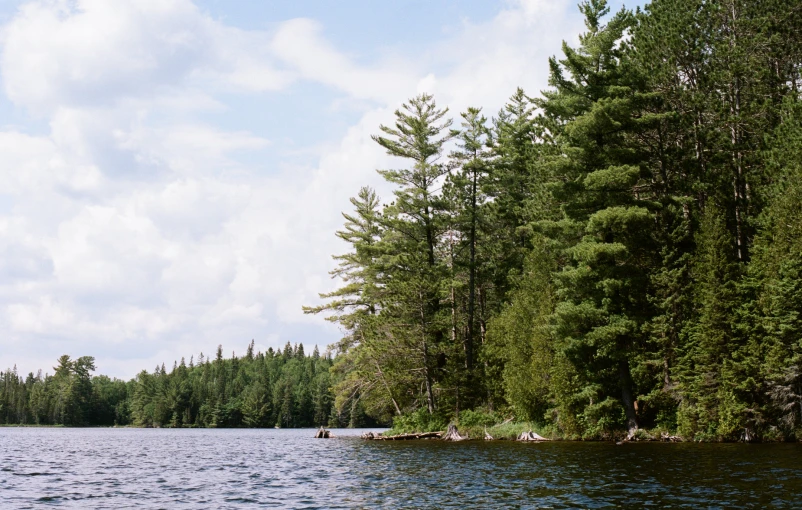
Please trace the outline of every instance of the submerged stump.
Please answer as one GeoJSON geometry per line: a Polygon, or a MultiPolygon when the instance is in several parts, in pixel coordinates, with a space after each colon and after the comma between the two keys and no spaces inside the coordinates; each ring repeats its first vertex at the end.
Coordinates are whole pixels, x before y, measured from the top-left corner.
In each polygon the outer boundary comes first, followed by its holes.
{"type": "Polygon", "coordinates": [[[315,438],[329,438],[334,437],[329,430],[327,430],[322,427],[320,427],[320,428],[316,433],[314,437],[315,438]]]}

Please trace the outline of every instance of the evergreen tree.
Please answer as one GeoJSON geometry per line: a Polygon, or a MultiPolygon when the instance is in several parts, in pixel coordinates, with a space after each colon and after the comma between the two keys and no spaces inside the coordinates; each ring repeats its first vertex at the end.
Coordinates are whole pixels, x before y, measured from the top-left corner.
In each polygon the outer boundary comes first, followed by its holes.
{"type": "Polygon", "coordinates": [[[737,283],[739,276],[735,249],[720,208],[711,202],[705,210],[697,241],[701,253],[693,273],[696,284],[694,301],[700,305],[689,340],[685,346],[680,368],[683,400],[680,410],[680,429],[683,434],[694,436],[697,432],[716,436],[719,419],[718,413],[720,400],[728,390],[722,379],[726,363],[730,362],[731,350],[735,347],[734,338],[735,311],[738,301],[737,283]]]}
{"type": "Polygon", "coordinates": [[[555,90],[544,93],[545,99],[539,102],[545,113],[548,127],[555,132],[562,151],[557,160],[565,179],[553,186],[555,197],[561,201],[564,216],[557,240],[564,244],[565,261],[557,276],[557,302],[555,308],[555,328],[557,347],[577,369],[584,419],[588,431],[593,434],[618,425],[622,413],[630,436],[638,427],[636,409],[637,388],[632,375],[644,347],[643,326],[649,320],[648,273],[654,246],[649,230],[653,224],[655,204],[637,191],[642,179],[642,155],[630,140],[642,127],[643,120],[638,114],[643,97],[627,75],[621,41],[633,20],[629,12],[622,10],[603,25],[601,20],[609,11],[604,0],[593,0],[580,5],[588,30],[580,39],[582,45],[576,50],[564,45],[565,59],[559,63],[552,58],[550,82],[555,90]]]}
{"type": "Polygon", "coordinates": [[[469,372],[473,371],[477,336],[476,312],[477,276],[478,269],[477,250],[479,242],[480,210],[485,200],[483,190],[489,165],[487,161],[489,154],[486,150],[489,144],[490,131],[487,126],[487,119],[481,115],[481,108],[470,108],[460,115],[463,119],[459,129],[451,131],[459,149],[451,154],[451,159],[460,171],[451,175],[451,181],[458,204],[458,226],[467,249],[467,259],[465,263],[468,272],[467,293],[466,328],[464,344],[465,366],[469,372]]]}
{"type": "Polygon", "coordinates": [[[448,130],[451,120],[444,120],[447,110],[438,108],[432,96],[424,94],[412,99],[396,112],[395,127],[380,126],[385,136],[374,136],[374,140],[387,150],[388,154],[407,160],[412,168],[379,171],[382,176],[397,187],[394,191],[395,201],[386,207],[383,214],[382,256],[381,261],[384,278],[382,282],[388,298],[383,300],[382,321],[397,351],[410,365],[407,370],[421,375],[426,409],[432,415],[437,406],[434,388],[440,370],[450,351],[444,342],[447,325],[441,305],[441,297],[447,273],[438,249],[445,218],[442,199],[437,192],[441,179],[448,172],[447,166],[439,162],[444,145],[451,135],[448,130]]]}

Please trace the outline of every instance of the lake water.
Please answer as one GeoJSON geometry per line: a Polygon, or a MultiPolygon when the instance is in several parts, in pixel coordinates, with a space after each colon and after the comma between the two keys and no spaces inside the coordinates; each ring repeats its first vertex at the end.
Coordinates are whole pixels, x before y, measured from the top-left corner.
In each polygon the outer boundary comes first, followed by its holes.
{"type": "Polygon", "coordinates": [[[313,430],[209,430],[0,428],[0,508],[37,508],[51,506],[79,508],[234,508],[253,506],[283,508],[580,508],[627,507],[802,508],[802,444],[625,444],[561,442],[526,444],[505,441],[449,443],[437,441],[362,441],[357,430],[334,430],[337,439],[312,439],[313,430]]]}

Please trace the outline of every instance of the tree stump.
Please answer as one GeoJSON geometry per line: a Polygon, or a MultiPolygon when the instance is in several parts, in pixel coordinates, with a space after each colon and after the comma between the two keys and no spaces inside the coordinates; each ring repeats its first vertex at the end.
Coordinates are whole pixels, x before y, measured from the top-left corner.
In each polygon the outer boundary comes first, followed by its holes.
{"type": "Polygon", "coordinates": [[[537,434],[530,430],[530,431],[521,433],[517,440],[527,442],[533,441],[537,442],[542,441],[547,441],[550,440],[537,434]]]}
{"type": "Polygon", "coordinates": [[[447,429],[446,433],[442,437],[443,440],[448,441],[461,441],[469,438],[466,436],[461,436],[458,431],[456,426],[454,424],[450,424],[447,429]]]}

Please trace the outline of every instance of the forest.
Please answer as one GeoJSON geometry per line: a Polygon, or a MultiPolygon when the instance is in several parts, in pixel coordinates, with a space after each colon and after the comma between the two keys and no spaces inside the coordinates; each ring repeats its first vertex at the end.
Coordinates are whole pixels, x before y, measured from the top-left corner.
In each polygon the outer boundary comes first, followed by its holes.
{"type": "Polygon", "coordinates": [[[642,10],[611,12],[604,0],[587,0],[579,5],[587,26],[576,47],[563,43],[562,55],[548,59],[549,88],[531,96],[519,89],[496,115],[489,118],[478,105],[454,116],[426,93],[410,99],[396,111],[393,125],[379,127],[373,139],[398,162],[395,168],[377,170],[394,191],[384,202],[371,187],[361,188],[337,235],[349,245],[332,274],[342,285],[306,312],[324,314],[345,330],[333,367],[345,376],[332,384],[337,408],[359,399],[369,415],[416,430],[440,429],[466,413],[529,421],[554,436],[568,438],[633,437],[653,431],[676,433],[688,440],[802,440],[802,107],[800,100],[802,60],[802,3],[782,0],[655,0],[642,10]]]}
{"type": "Polygon", "coordinates": [[[188,365],[183,358],[168,372],[163,364],[150,373],[143,371],[128,382],[101,375],[92,376],[95,366],[91,355],[73,359],[66,355],[60,357],[52,375],[30,374],[24,378],[17,374],[16,369],[0,372],[0,424],[91,426],[184,427],[308,427],[327,424],[341,427],[375,425],[357,403],[346,409],[334,410],[329,388],[332,360],[329,354],[321,355],[316,347],[311,355],[305,355],[303,344],[286,345],[283,351],[255,352],[252,341],[243,357],[223,358],[222,347],[218,347],[215,357],[191,357],[188,365]]]}
{"type": "Polygon", "coordinates": [[[570,439],[601,439],[666,432],[692,441],[802,440],[802,3],[783,0],[655,0],[642,9],[612,12],[605,0],[587,0],[578,5],[587,26],[575,46],[564,42],[561,55],[529,64],[549,70],[548,88],[538,92],[517,90],[495,115],[477,105],[455,115],[424,93],[399,106],[393,124],[378,126],[373,140],[398,162],[395,168],[378,169],[392,195],[383,198],[367,185],[358,191],[337,235],[348,249],[335,257],[338,288],[304,311],[337,323],[344,335],[327,355],[304,355],[302,346],[229,358],[200,358],[141,373],[129,383],[92,375],[94,359],[61,357],[53,375],[20,377],[13,369],[0,374],[0,423],[166,426],[281,426],[393,424],[397,429],[442,430],[449,422],[529,422],[543,434],[570,439]]]}

